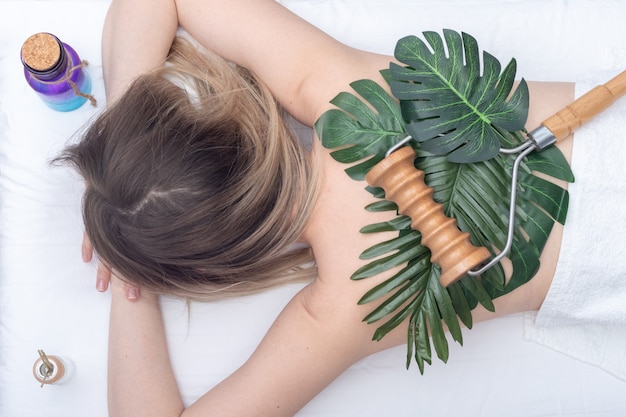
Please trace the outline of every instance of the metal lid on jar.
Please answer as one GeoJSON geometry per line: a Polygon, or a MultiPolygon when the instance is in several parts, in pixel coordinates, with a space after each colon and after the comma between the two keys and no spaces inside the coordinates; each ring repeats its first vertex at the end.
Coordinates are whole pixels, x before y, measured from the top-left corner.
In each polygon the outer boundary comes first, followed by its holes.
{"type": "Polygon", "coordinates": [[[28,38],[22,45],[21,56],[23,64],[32,72],[36,74],[44,74],[53,72],[61,66],[65,54],[61,42],[54,35],[47,33],[36,33],[28,38]]]}

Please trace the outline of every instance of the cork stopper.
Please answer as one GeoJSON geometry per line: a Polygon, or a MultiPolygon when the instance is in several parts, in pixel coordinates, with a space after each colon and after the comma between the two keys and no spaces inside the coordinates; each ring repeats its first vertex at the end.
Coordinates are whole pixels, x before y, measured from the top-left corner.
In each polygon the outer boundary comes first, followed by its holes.
{"type": "Polygon", "coordinates": [[[61,45],[56,37],[48,33],[38,33],[29,37],[24,43],[21,50],[21,54],[23,63],[34,71],[41,72],[45,72],[53,69],[58,64],[62,57],[61,45]]]}

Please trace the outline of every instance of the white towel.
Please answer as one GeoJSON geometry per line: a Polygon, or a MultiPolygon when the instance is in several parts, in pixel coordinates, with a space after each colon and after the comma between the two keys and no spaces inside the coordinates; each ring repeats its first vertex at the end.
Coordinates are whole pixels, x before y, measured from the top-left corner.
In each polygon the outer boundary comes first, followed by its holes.
{"type": "MultiPolygon", "coordinates": [[[[576,177],[575,183],[570,186],[570,205],[556,274],[545,301],[538,313],[527,313],[525,323],[525,337],[583,361],[600,367],[626,381],[626,149],[626,98],[620,98],[608,109],[576,132],[572,158],[572,168],[576,177]]],[[[605,71],[587,75],[577,82],[575,95],[580,96],[595,86],[606,82],[620,71],[605,71]]]]}

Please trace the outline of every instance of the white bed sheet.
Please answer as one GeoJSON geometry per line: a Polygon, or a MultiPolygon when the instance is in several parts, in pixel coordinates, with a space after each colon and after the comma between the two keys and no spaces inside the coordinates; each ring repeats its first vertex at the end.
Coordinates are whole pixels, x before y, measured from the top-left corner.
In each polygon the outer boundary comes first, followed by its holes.
{"type": "MultiPolygon", "coordinates": [[[[95,266],[80,262],[81,222],[79,208],[81,181],[67,168],[48,168],[47,161],[104,106],[100,53],[100,34],[108,0],[32,1],[0,0],[0,416],[106,416],[106,346],[109,297],[94,291],[95,266]],[[58,113],[46,108],[25,83],[19,59],[20,44],[32,33],[49,30],[74,47],[89,64],[98,109],[85,105],[72,113],[58,113]],[[31,373],[38,349],[67,358],[73,363],[74,371],[67,383],[40,388],[31,373]]],[[[299,416],[615,416],[626,415],[626,383],[597,368],[523,340],[523,316],[516,315],[484,323],[465,333],[465,347],[452,346],[449,364],[435,363],[420,377],[416,366],[404,369],[405,347],[388,350],[357,363],[301,411],[299,416]]],[[[389,54],[400,36],[445,28],[467,31],[478,39],[480,46],[503,61],[517,57],[520,77],[537,80],[575,80],[580,73],[626,66],[626,2],[603,0],[441,0],[281,0],[282,3],[347,44],[389,54]]],[[[234,370],[247,358],[284,304],[301,286],[291,285],[254,296],[208,304],[193,304],[190,313],[180,301],[164,300],[164,311],[173,364],[186,402],[191,402],[234,370]]]]}

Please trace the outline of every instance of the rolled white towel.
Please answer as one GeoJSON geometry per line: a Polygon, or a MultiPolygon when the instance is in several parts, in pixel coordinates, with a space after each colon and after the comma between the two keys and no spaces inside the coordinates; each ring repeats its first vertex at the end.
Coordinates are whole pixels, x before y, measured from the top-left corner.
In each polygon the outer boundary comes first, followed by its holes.
{"type": "MultiPolygon", "coordinates": [[[[626,381],[626,239],[626,111],[626,97],[618,100],[608,109],[576,132],[571,165],[577,180],[570,186],[570,206],[563,237],[563,241],[555,276],[545,301],[538,313],[527,313],[525,321],[525,338],[600,367],[626,381]]],[[[576,97],[580,96],[592,88],[607,81],[620,71],[601,71],[581,77],[576,85],[576,97]]]]}

